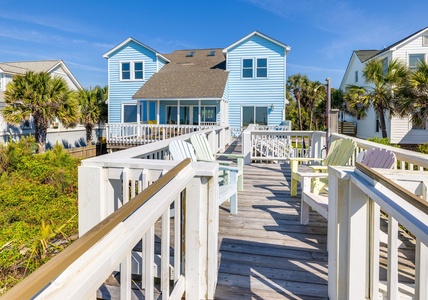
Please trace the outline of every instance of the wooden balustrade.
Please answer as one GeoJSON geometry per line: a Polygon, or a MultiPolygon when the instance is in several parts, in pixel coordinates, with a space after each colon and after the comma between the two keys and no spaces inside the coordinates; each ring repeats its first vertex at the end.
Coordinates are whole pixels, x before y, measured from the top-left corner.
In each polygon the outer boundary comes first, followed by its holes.
{"type": "Polygon", "coordinates": [[[171,138],[201,130],[213,128],[220,128],[215,123],[211,124],[195,125],[181,125],[159,124],[148,124],[126,123],[107,123],[106,128],[107,143],[110,145],[133,146],[138,145],[142,145],[171,138]]]}
{"type": "Polygon", "coordinates": [[[428,294],[427,282],[428,278],[427,268],[428,262],[428,206],[426,200],[426,183],[428,179],[428,173],[419,171],[410,171],[379,169],[375,171],[356,162],[357,167],[329,167],[329,180],[328,243],[329,265],[329,299],[379,299],[381,294],[389,299],[398,299],[403,296],[412,297],[416,299],[428,299],[428,294]],[[415,281],[414,286],[399,283],[397,242],[399,223],[416,238],[415,281]],[[384,212],[388,217],[387,283],[379,282],[380,252],[379,236],[380,224],[380,211],[384,212]]]}

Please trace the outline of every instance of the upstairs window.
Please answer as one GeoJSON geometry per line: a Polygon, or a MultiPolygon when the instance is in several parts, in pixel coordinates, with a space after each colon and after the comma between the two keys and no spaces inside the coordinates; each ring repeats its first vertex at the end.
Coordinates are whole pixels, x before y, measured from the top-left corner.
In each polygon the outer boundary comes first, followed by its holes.
{"type": "Polygon", "coordinates": [[[121,62],[120,64],[120,68],[121,80],[143,80],[144,78],[144,63],[141,61],[135,61],[133,62],[121,62]]]}
{"type": "Polygon", "coordinates": [[[358,77],[358,71],[355,71],[355,83],[357,83],[359,78],[358,77]]]}
{"type": "Polygon", "coordinates": [[[427,36],[423,36],[422,39],[422,46],[427,47],[428,47],[428,34],[427,36]]]}
{"type": "Polygon", "coordinates": [[[265,58],[258,58],[257,61],[257,77],[260,78],[266,78],[267,76],[267,59],[265,58]]]}
{"type": "Polygon", "coordinates": [[[409,69],[413,71],[416,70],[420,63],[425,60],[425,55],[423,54],[409,54],[409,69]]]}
{"type": "Polygon", "coordinates": [[[251,59],[253,58],[249,59],[243,59],[242,62],[242,78],[267,78],[268,70],[267,63],[267,59],[265,58],[259,58],[251,59]]]}
{"type": "Polygon", "coordinates": [[[382,58],[382,74],[385,76],[388,72],[388,58],[384,58],[383,60],[382,58]]]}
{"type": "Polygon", "coordinates": [[[245,78],[253,78],[253,59],[243,59],[242,77],[245,78]]]}

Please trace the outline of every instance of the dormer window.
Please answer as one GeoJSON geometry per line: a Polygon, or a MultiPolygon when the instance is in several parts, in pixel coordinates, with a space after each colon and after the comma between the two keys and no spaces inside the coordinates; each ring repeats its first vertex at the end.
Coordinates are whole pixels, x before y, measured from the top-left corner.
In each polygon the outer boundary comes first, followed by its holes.
{"type": "Polygon", "coordinates": [[[216,51],[210,51],[208,55],[206,56],[215,56],[216,51]]]}
{"type": "Polygon", "coordinates": [[[193,57],[195,53],[194,51],[192,51],[188,52],[189,53],[185,56],[188,57],[193,57]]]}
{"type": "Polygon", "coordinates": [[[136,80],[136,81],[140,80],[144,80],[144,62],[142,61],[133,61],[129,62],[121,62],[120,65],[120,80],[125,81],[131,81],[136,80]]]}

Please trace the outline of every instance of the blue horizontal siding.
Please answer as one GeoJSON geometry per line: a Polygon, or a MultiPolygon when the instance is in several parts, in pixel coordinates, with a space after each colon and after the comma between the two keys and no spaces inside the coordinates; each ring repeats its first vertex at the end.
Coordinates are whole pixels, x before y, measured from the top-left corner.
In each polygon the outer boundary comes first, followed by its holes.
{"type": "Polygon", "coordinates": [[[228,82],[229,124],[232,128],[241,126],[241,114],[242,106],[261,106],[270,107],[273,103],[274,111],[268,110],[269,113],[268,120],[269,125],[277,125],[281,123],[284,106],[286,75],[285,63],[286,63],[285,49],[257,35],[254,35],[228,51],[227,68],[229,72],[228,82]],[[268,66],[268,78],[242,78],[242,58],[267,58],[268,66]]]}
{"type": "MultiPolygon", "coordinates": [[[[109,123],[116,123],[121,122],[121,109],[124,102],[128,103],[137,102],[131,98],[139,89],[158,69],[158,60],[154,52],[132,41],[131,41],[111,55],[108,60],[109,70],[109,123]],[[120,63],[124,61],[144,61],[144,81],[120,81],[120,63]]],[[[162,66],[166,63],[164,62],[160,64],[162,66]]]]}

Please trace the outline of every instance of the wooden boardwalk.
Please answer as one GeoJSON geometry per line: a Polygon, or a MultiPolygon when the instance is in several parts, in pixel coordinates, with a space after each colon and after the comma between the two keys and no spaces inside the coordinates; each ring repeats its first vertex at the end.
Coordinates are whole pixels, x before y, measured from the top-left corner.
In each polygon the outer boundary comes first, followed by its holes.
{"type": "Polygon", "coordinates": [[[230,214],[226,206],[220,211],[220,227],[219,232],[220,260],[216,299],[327,299],[328,270],[326,245],[327,233],[327,221],[315,212],[312,212],[310,224],[306,226],[300,225],[300,196],[292,198],[289,194],[290,169],[288,164],[253,164],[244,168],[244,191],[239,192],[239,213],[235,215],[230,214]]]}

